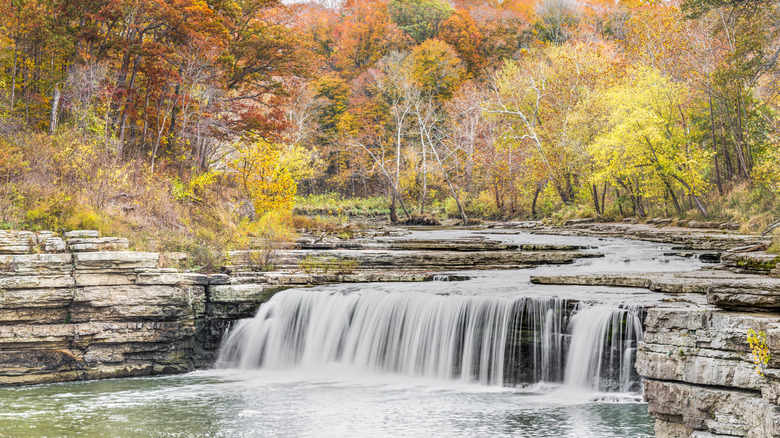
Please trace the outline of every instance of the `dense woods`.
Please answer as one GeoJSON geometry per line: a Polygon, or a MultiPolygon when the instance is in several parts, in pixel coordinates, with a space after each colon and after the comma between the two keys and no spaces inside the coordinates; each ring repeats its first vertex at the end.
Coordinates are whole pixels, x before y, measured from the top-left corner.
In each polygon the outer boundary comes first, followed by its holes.
{"type": "Polygon", "coordinates": [[[468,0],[377,0],[287,4],[274,0],[9,0],[0,5],[0,226],[127,229],[140,232],[167,230],[202,240],[257,232],[269,212],[290,210],[298,200],[329,193],[328,199],[358,197],[380,204],[394,222],[418,215],[473,219],[596,216],[608,218],[666,216],[744,220],[748,227],[763,228],[779,213],[775,192],[780,190],[778,5],[769,1],[688,0],[684,2],[537,0],[474,1],[468,0]]]}

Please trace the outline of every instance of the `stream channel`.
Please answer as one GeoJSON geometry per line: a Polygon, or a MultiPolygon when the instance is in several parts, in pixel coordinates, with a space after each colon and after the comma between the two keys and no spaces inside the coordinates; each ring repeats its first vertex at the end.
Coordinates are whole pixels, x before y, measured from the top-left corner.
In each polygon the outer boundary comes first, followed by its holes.
{"type": "Polygon", "coordinates": [[[618,239],[541,235],[505,230],[444,230],[414,231],[403,239],[449,239],[479,236],[508,243],[583,245],[605,257],[580,259],[571,264],[519,270],[461,272],[470,280],[417,283],[374,283],[324,286],[283,291],[261,306],[255,318],[238,322],[225,337],[216,368],[175,376],[123,379],[0,388],[0,436],[245,437],[255,436],[410,437],[524,436],[532,437],[653,437],[653,420],[641,398],[641,385],[633,367],[636,345],[642,336],[643,309],[658,303],[667,296],[642,289],[531,285],[530,275],[689,271],[701,267],[697,259],[669,255],[670,245],[618,239]]]}

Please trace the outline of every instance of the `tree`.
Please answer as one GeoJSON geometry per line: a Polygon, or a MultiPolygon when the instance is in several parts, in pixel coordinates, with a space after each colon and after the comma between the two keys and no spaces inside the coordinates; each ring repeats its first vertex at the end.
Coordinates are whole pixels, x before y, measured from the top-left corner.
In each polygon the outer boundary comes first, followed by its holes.
{"type": "Polygon", "coordinates": [[[458,55],[464,62],[471,76],[476,76],[480,70],[486,66],[487,62],[485,55],[484,38],[480,30],[471,16],[466,10],[457,10],[454,14],[441,25],[439,36],[442,40],[451,46],[457,51],[458,55]]]}
{"type": "Polygon", "coordinates": [[[581,43],[547,47],[544,51],[528,54],[516,62],[507,61],[492,80],[492,95],[484,110],[501,119],[506,127],[504,142],[527,150],[526,156],[533,157],[536,164],[542,166],[543,181],[552,183],[563,202],[569,204],[573,202],[580,186],[583,167],[588,160],[586,146],[574,133],[574,126],[571,122],[576,116],[581,104],[600,83],[611,78],[613,68],[610,58],[602,54],[598,46],[581,43]]]}
{"type": "Polygon", "coordinates": [[[398,26],[402,30],[411,37],[415,43],[419,44],[428,39],[436,37],[439,31],[440,25],[444,22],[453,14],[454,10],[450,7],[448,3],[440,0],[393,0],[388,5],[388,9],[392,19],[398,26]]]}
{"type": "Polygon", "coordinates": [[[245,195],[253,202],[255,213],[258,217],[269,211],[280,210],[290,210],[293,205],[296,187],[288,162],[282,159],[283,146],[270,143],[260,140],[245,146],[237,150],[237,155],[229,163],[230,170],[235,174],[245,195]]]}
{"type": "Polygon", "coordinates": [[[611,108],[606,129],[589,148],[597,167],[596,178],[614,184],[629,193],[638,215],[645,215],[644,197],[660,199],[669,196],[678,213],[682,215],[682,203],[678,195],[678,190],[690,196],[703,216],[708,214],[700,198],[709,186],[706,176],[710,154],[700,142],[701,135],[691,123],[692,114],[695,109],[690,88],[682,84],[675,83],[655,70],[641,68],[634,71],[624,84],[618,85],[606,91],[602,97],[604,106],[611,108]]]}
{"type": "Polygon", "coordinates": [[[348,2],[342,10],[341,20],[334,30],[336,40],[334,57],[337,68],[343,72],[343,76],[350,78],[356,77],[388,53],[395,44],[399,36],[398,30],[390,20],[386,5],[378,0],[348,2]]]}
{"type": "Polygon", "coordinates": [[[449,100],[460,85],[466,72],[457,54],[451,46],[437,39],[428,40],[416,47],[411,53],[406,62],[406,67],[410,72],[410,77],[423,94],[436,99],[449,100]]]}
{"type": "Polygon", "coordinates": [[[538,20],[535,24],[539,37],[539,39],[557,44],[561,44],[568,40],[572,31],[574,30],[579,20],[579,13],[577,3],[572,0],[543,0],[538,2],[535,11],[538,20]]]}

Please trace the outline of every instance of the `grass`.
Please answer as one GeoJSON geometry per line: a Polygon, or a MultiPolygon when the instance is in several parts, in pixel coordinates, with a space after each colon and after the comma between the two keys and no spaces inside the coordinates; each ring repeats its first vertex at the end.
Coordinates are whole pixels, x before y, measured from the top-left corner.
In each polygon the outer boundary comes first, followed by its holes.
{"type": "Polygon", "coordinates": [[[319,216],[377,216],[389,214],[389,205],[386,197],[380,196],[375,196],[363,198],[351,197],[342,197],[337,194],[332,193],[296,197],[294,212],[300,215],[319,216]]]}

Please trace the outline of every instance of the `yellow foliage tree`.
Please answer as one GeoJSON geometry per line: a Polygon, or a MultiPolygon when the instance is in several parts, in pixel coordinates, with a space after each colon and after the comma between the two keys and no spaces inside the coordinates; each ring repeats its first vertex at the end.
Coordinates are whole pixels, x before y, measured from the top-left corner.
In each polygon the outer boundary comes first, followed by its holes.
{"type": "Polygon", "coordinates": [[[627,192],[631,198],[638,214],[645,215],[642,198],[670,196],[677,211],[682,214],[682,207],[675,192],[679,190],[692,197],[701,213],[706,216],[707,212],[699,198],[709,187],[706,175],[708,161],[711,155],[701,144],[700,135],[690,121],[694,115],[695,108],[692,101],[692,91],[684,84],[676,83],[656,70],[644,68],[635,70],[624,84],[617,85],[604,92],[601,97],[603,105],[610,109],[606,128],[588,148],[596,165],[595,178],[612,183],[627,192]]]}
{"type": "Polygon", "coordinates": [[[288,210],[292,208],[297,187],[289,165],[283,158],[283,146],[262,141],[257,141],[238,150],[238,155],[228,163],[231,170],[235,172],[243,190],[253,203],[256,214],[260,216],[268,211],[279,210],[288,210]]]}

